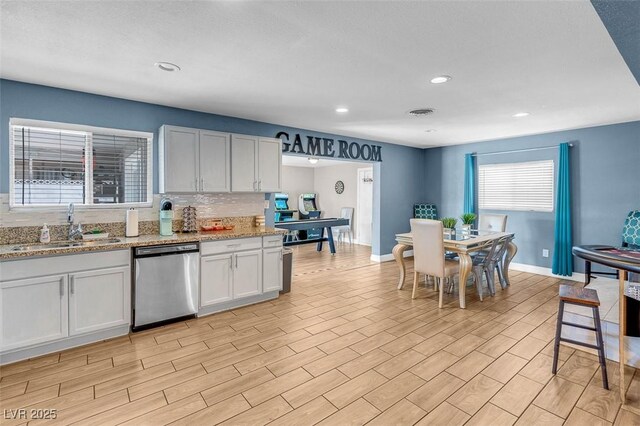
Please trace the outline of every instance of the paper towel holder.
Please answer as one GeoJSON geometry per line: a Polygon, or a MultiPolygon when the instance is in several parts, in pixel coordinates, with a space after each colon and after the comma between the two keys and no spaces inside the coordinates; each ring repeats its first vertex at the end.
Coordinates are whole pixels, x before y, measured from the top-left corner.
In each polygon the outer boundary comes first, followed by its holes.
{"type": "Polygon", "coordinates": [[[126,213],[125,230],[125,237],[138,237],[139,235],[138,217],[138,213],[136,209],[132,207],[132,208],[128,209],[126,213]]]}

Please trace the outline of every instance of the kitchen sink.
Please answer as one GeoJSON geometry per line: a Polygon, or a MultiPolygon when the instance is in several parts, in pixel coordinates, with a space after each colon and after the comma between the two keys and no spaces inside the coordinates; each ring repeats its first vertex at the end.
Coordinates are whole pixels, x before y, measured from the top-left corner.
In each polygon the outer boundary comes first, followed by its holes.
{"type": "Polygon", "coordinates": [[[42,250],[62,248],[81,247],[87,247],[106,244],[112,244],[121,242],[121,239],[115,238],[109,238],[105,239],[86,241],[64,241],[54,242],[47,244],[26,244],[14,246],[11,250],[14,251],[21,251],[42,250]]]}

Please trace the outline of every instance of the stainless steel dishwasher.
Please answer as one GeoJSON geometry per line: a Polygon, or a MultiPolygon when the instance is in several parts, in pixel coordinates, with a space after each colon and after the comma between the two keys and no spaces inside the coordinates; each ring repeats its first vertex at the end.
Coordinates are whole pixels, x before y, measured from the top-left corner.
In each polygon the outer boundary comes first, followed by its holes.
{"type": "Polygon", "coordinates": [[[186,243],[184,244],[151,246],[134,249],[133,331],[138,331],[175,321],[194,317],[198,309],[199,255],[199,243],[186,243]]]}

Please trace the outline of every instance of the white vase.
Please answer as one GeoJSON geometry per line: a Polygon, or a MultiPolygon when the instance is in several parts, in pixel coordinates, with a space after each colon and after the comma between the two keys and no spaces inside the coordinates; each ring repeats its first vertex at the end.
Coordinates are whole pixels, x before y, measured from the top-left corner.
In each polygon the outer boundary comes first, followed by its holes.
{"type": "Polygon", "coordinates": [[[462,234],[467,235],[469,235],[471,232],[471,224],[462,224],[462,234]]]}

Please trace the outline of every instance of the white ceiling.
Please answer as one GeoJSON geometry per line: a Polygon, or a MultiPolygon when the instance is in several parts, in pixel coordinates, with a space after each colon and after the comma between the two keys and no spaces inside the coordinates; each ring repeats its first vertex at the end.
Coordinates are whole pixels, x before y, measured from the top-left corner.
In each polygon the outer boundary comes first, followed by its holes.
{"type": "Polygon", "coordinates": [[[317,164],[311,164],[308,160],[308,156],[302,156],[288,155],[284,154],[282,158],[282,165],[285,166],[303,167],[316,168],[340,165],[348,165],[359,164],[363,167],[371,166],[371,163],[363,162],[346,161],[338,160],[332,160],[323,158],[319,158],[317,164]]]}
{"type": "Polygon", "coordinates": [[[553,2],[416,1],[412,2],[336,1],[239,2],[195,1],[2,1],[0,76],[6,78],[345,135],[416,146],[444,145],[636,120],[640,119],[640,89],[589,1],[553,2]],[[174,73],[161,72],[152,65],[159,60],[180,64],[182,71],[174,73]],[[408,117],[406,111],[422,107],[435,107],[436,113],[425,118],[408,117]],[[454,80],[442,85],[431,85],[429,79],[440,74],[452,75],[454,80]],[[350,112],[340,116],[333,111],[337,105],[348,105],[350,112]],[[532,112],[530,117],[515,119],[510,115],[522,111],[532,112]]]}

